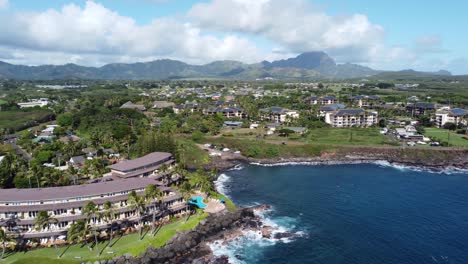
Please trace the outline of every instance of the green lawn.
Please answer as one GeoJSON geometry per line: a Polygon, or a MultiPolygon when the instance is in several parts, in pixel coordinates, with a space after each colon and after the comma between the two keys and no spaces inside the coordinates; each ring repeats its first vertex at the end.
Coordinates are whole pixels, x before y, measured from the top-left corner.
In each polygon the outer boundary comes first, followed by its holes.
{"type": "Polygon", "coordinates": [[[306,142],[311,143],[331,144],[338,145],[377,145],[390,144],[386,136],[379,133],[380,129],[378,128],[321,128],[310,130],[305,140],[306,142]]]}
{"type": "Polygon", "coordinates": [[[199,214],[191,216],[187,223],[185,217],[173,223],[163,226],[154,237],[148,234],[145,235],[144,239],[140,241],[137,233],[115,238],[113,242],[114,244],[111,248],[107,247],[108,241],[100,243],[98,247],[102,254],[98,258],[96,250],[90,251],[86,246],[80,245],[75,245],[68,247],[64,247],[58,248],[62,257],[57,260],[54,248],[45,248],[23,252],[17,252],[7,256],[1,263],[26,264],[32,263],[37,264],[48,263],[71,264],[104,259],[108,259],[129,253],[135,256],[142,254],[149,246],[159,247],[163,246],[176,233],[192,229],[198,225],[199,221],[207,217],[207,214],[199,214]]]}
{"type": "MultiPolygon", "coordinates": [[[[445,129],[435,128],[425,128],[425,136],[433,138],[441,142],[447,142],[448,140],[448,135],[449,131],[445,129]]],[[[468,137],[464,135],[458,134],[454,131],[450,131],[450,146],[453,146],[468,147],[468,137]]]]}
{"type": "MultiPolygon", "coordinates": [[[[380,128],[332,128],[326,127],[324,128],[310,129],[308,133],[303,137],[299,135],[292,135],[288,138],[280,137],[276,134],[267,137],[268,140],[281,141],[279,142],[288,141],[298,141],[306,143],[328,144],[339,145],[383,145],[387,144],[392,145],[392,144],[385,135],[380,134],[380,128]]],[[[265,132],[264,130],[236,129],[227,129],[222,131],[225,137],[229,135],[235,138],[250,139],[255,139],[257,134],[261,134],[265,132]]]]}

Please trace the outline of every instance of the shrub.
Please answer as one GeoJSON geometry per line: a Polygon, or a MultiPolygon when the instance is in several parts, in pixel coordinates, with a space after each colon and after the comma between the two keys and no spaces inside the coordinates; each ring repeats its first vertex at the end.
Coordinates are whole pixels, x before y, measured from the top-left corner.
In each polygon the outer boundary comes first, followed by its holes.
{"type": "Polygon", "coordinates": [[[259,157],[261,153],[261,152],[260,148],[258,146],[252,145],[248,147],[246,154],[249,157],[254,157],[252,158],[259,157]]]}
{"type": "Polygon", "coordinates": [[[445,123],[443,127],[444,127],[444,129],[454,130],[458,129],[457,128],[456,124],[448,122],[446,123],[445,123]]]}
{"type": "Polygon", "coordinates": [[[277,146],[271,145],[273,146],[269,146],[266,150],[266,151],[265,155],[270,158],[274,158],[279,156],[280,152],[279,153],[279,148],[277,146]]]}
{"type": "Polygon", "coordinates": [[[204,138],[204,134],[200,131],[195,131],[192,135],[192,140],[196,142],[199,142],[203,140],[204,138]]]}

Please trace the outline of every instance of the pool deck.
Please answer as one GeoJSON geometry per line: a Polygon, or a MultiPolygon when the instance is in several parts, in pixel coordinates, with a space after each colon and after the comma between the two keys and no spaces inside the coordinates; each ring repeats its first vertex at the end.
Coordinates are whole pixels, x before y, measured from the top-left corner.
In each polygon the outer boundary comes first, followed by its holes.
{"type": "Polygon", "coordinates": [[[205,212],[210,213],[217,213],[226,209],[225,205],[218,200],[212,199],[211,198],[207,205],[205,209],[204,208],[205,212]]]}
{"type": "Polygon", "coordinates": [[[208,200],[208,203],[207,203],[205,208],[204,209],[205,212],[210,213],[217,213],[222,211],[226,209],[226,206],[222,202],[217,199],[207,198],[206,194],[200,192],[196,192],[196,195],[202,197],[204,198],[202,199],[208,200]]]}

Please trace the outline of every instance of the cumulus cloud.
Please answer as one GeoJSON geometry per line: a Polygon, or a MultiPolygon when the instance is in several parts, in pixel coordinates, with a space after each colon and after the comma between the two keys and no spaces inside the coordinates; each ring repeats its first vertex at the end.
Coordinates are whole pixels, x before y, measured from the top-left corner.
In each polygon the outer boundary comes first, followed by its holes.
{"type": "Polygon", "coordinates": [[[231,31],[255,34],[261,35],[279,44],[293,52],[299,53],[307,51],[324,50],[328,52],[339,60],[365,61],[369,60],[368,51],[383,42],[384,30],[382,26],[370,22],[367,16],[360,14],[354,14],[346,16],[329,16],[321,9],[303,0],[292,0],[288,1],[276,0],[260,0],[256,1],[242,0],[214,0],[210,2],[197,4],[190,10],[189,15],[200,27],[223,31],[231,31]]]}
{"type": "Polygon", "coordinates": [[[230,34],[219,37],[203,33],[200,29],[187,22],[181,22],[170,17],[157,19],[148,24],[140,26],[131,18],[120,15],[93,1],[87,1],[83,8],[74,4],[65,5],[61,10],[50,9],[44,12],[17,13],[0,18],[0,23],[5,26],[0,27],[0,45],[20,50],[22,54],[35,51],[42,51],[51,56],[55,54],[57,58],[61,58],[65,54],[86,58],[93,56],[118,60],[154,59],[160,57],[167,57],[185,60],[196,63],[200,63],[220,59],[238,59],[248,61],[258,61],[260,52],[253,43],[246,39],[230,34]]]}
{"type": "MultiPolygon", "coordinates": [[[[445,52],[442,41],[438,36],[422,36],[408,46],[386,46],[385,41],[385,31],[383,27],[373,22],[364,14],[330,15],[324,10],[305,0],[210,0],[196,4],[184,15],[161,17],[142,25],[137,23],[133,18],[122,15],[94,1],[87,1],[84,5],[68,4],[59,9],[50,9],[40,12],[15,12],[10,9],[0,12],[0,60],[21,64],[52,64],[75,63],[85,65],[99,66],[110,62],[127,62],[148,61],[161,58],[177,59],[198,64],[227,59],[251,63],[263,60],[274,60],[288,58],[307,51],[326,51],[338,62],[360,63],[378,69],[388,69],[417,68],[426,70],[438,66],[450,66],[461,65],[464,60],[442,61],[436,64],[429,55],[445,52]]],[[[9,0],[0,0],[0,8],[7,8],[9,0]]],[[[172,0],[141,0],[162,3],[172,0]]]]}

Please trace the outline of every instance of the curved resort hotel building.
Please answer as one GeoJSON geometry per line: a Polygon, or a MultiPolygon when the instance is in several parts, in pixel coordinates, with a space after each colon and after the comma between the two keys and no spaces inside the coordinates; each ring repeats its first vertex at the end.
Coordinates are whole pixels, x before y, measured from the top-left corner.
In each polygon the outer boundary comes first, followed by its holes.
{"type": "MultiPolygon", "coordinates": [[[[171,154],[167,153],[156,152],[137,159],[125,161],[109,166],[112,172],[104,176],[100,182],[72,186],[30,189],[5,189],[0,191],[0,225],[10,231],[17,233],[26,243],[39,240],[40,243],[47,243],[50,239],[55,240],[55,238],[62,240],[66,238],[67,231],[70,225],[81,219],[86,219],[86,215],[82,214],[83,207],[89,202],[95,203],[99,210],[103,210],[103,205],[107,200],[113,204],[114,222],[123,226],[135,226],[139,221],[138,213],[127,203],[128,195],[133,191],[142,196],[147,185],[155,185],[163,194],[163,207],[168,214],[160,214],[159,210],[161,206],[156,203],[147,204],[147,214],[157,214],[159,218],[185,213],[187,209],[186,203],[178,192],[171,189],[168,185],[179,181],[180,177],[166,177],[157,171],[162,164],[167,164],[170,168],[175,162],[171,154]],[[46,211],[53,218],[57,219],[56,223],[51,225],[49,229],[37,230],[34,225],[35,218],[39,211],[46,211]]],[[[92,226],[99,230],[110,229],[110,224],[98,218],[91,219],[92,226]]]]}

